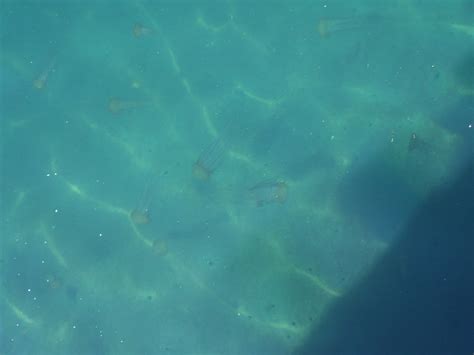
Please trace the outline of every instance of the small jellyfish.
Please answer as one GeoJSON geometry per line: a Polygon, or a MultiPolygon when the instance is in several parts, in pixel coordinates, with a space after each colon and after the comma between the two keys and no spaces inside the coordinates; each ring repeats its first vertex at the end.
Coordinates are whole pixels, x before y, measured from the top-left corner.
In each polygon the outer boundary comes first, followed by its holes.
{"type": "Polygon", "coordinates": [[[143,209],[136,208],[130,212],[130,217],[134,224],[140,225],[147,224],[150,222],[149,211],[147,208],[143,209]]]}
{"type": "Polygon", "coordinates": [[[168,252],[168,246],[166,240],[165,240],[161,238],[158,238],[153,241],[152,246],[153,253],[158,256],[165,256],[168,252]]]}
{"type": "Polygon", "coordinates": [[[130,87],[134,89],[140,89],[142,85],[141,81],[136,79],[135,79],[130,83],[130,87]]]}
{"type": "Polygon", "coordinates": [[[109,111],[116,114],[126,110],[134,109],[145,104],[135,101],[131,101],[121,100],[117,98],[112,98],[109,100],[108,107],[109,111]]]}
{"type": "Polygon", "coordinates": [[[43,89],[50,74],[54,69],[56,61],[54,58],[49,64],[47,68],[40,74],[40,76],[33,81],[33,86],[38,89],[43,89]]]}
{"type": "Polygon", "coordinates": [[[282,204],[286,202],[288,193],[288,186],[285,182],[281,181],[276,181],[271,180],[267,181],[264,181],[257,184],[250,188],[249,191],[252,198],[255,202],[257,207],[261,207],[268,204],[278,203],[282,204]]]}
{"type": "Polygon", "coordinates": [[[55,275],[49,275],[46,280],[48,284],[48,286],[52,289],[57,289],[62,287],[63,286],[63,282],[61,278],[55,275]]]}
{"type": "Polygon", "coordinates": [[[408,147],[408,151],[411,152],[416,150],[420,151],[424,151],[427,149],[427,145],[426,141],[420,138],[416,133],[412,133],[409,140],[408,147]]]}
{"type": "Polygon", "coordinates": [[[325,38],[339,32],[353,30],[361,27],[361,20],[358,18],[349,18],[347,19],[320,19],[317,23],[317,31],[321,38],[325,38]]]}
{"type": "Polygon", "coordinates": [[[131,211],[129,216],[133,223],[137,225],[142,225],[150,223],[150,208],[152,201],[152,191],[154,182],[152,177],[147,183],[138,202],[136,207],[131,211]]]}
{"type": "Polygon", "coordinates": [[[152,33],[152,29],[144,26],[138,23],[136,23],[133,28],[133,34],[136,38],[146,36],[152,33]]]}
{"type": "Polygon", "coordinates": [[[377,26],[386,25],[394,21],[393,20],[385,16],[373,13],[357,16],[345,18],[331,19],[326,18],[320,19],[317,23],[317,31],[321,38],[325,38],[337,33],[344,32],[348,32],[364,28],[377,27],[377,26]]]}
{"type": "Polygon", "coordinates": [[[202,152],[196,161],[193,166],[193,175],[196,179],[204,181],[209,179],[210,177],[220,164],[225,154],[224,144],[222,142],[218,137],[202,152]]]}

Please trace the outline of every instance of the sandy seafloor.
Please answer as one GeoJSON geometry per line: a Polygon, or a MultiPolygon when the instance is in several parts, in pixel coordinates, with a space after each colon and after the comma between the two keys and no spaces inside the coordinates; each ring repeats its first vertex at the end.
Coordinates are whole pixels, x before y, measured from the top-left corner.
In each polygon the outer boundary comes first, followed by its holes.
{"type": "Polygon", "coordinates": [[[99,1],[77,2],[1,1],[1,219],[0,354],[288,354],[301,345],[329,305],[357,283],[390,247],[418,204],[436,187],[449,182],[472,151],[472,78],[474,29],[470,1],[419,2],[390,0],[349,2],[335,1],[262,2],[232,1],[125,2],[99,1]],[[204,167],[212,165],[204,178],[193,175],[193,166],[200,157],[204,167]],[[263,187],[264,206],[257,206],[251,187],[263,187]],[[274,184],[283,183],[285,198],[274,201],[274,184]],[[142,219],[130,217],[136,208],[142,219]]]}

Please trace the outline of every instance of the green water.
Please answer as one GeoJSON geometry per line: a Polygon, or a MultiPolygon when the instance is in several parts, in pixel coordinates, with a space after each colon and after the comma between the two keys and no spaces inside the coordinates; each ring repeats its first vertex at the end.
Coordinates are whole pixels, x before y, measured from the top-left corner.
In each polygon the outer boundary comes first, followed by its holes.
{"type": "Polygon", "coordinates": [[[334,1],[261,2],[235,1],[122,2],[102,1],[75,2],[1,1],[1,219],[0,354],[288,354],[303,344],[328,307],[357,284],[391,246],[418,205],[437,186],[448,183],[472,153],[474,23],[472,1],[334,1]]]}

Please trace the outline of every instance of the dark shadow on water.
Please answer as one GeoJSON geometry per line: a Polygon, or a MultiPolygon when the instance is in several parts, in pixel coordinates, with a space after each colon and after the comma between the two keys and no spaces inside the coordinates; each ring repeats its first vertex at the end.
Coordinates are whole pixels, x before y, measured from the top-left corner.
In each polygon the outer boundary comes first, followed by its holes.
{"type": "Polygon", "coordinates": [[[400,221],[406,221],[411,214],[417,202],[417,197],[406,181],[400,178],[397,168],[384,161],[385,157],[377,157],[355,169],[343,179],[339,192],[340,207],[344,214],[359,221],[374,235],[379,239],[387,241],[391,240],[400,226],[400,221]]]}
{"type": "Polygon", "coordinates": [[[428,354],[432,355],[471,354],[474,349],[474,282],[474,217],[474,162],[471,158],[461,174],[448,186],[442,186],[421,204],[399,234],[391,248],[363,279],[330,307],[303,345],[294,353],[299,355],[314,354],[326,355],[343,354],[379,355],[402,354],[428,354]]]}
{"type": "Polygon", "coordinates": [[[466,96],[454,102],[443,110],[441,113],[435,116],[437,122],[451,132],[464,138],[472,150],[472,143],[474,139],[474,128],[469,128],[469,124],[473,125],[474,109],[474,98],[471,96],[466,96]]]}

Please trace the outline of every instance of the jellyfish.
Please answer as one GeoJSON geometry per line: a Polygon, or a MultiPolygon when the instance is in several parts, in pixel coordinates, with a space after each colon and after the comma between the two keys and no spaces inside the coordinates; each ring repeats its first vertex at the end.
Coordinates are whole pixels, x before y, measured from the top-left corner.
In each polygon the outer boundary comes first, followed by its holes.
{"type": "Polygon", "coordinates": [[[119,113],[123,111],[133,109],[143,105],[144,104],[139,102],[133,101],[127,101],[121,100],[117,98],[111,98],[109,101],[108,108],[110,112],[115,113],[119,113]]]}
{"type": "Polygon", "coordinates": [[[55,275],[49,275],[46,279],[46,281],[51,289],[57,289],[62,287],[63,286],[63,282],[61,278],[55,275]]]}
{"type": "Polygon", "coordinates": [[[149,209],[147,208],[142,209],[138,208],[136,208],[130,212],[130,217],[133,223],[139,225],[148,224],[150,220],[149,213],[149,209]]]}
{"type": "Polygon", "coordinates": [[[133,223],[137,225],[142,225],[150,223],[150,208],[152,201],[152,191],[154,183],[153,178],[150,178],[145,187],[135,208],[131,211],[129,216],[133,223]]]}
{"type": "Polygon", "coordinates": [[[322,18],[317,23],[317,30],[319,34],[323,39],[337,33],[376,26],[384,24],[388,24],[394,20],[385,16],[375,13],[371,13],[358,16],[346,18],[332,19],[322,18]]]}
{"type": "Polygon", "coordinates": [[[288,190],[288,186],[284,181],[266,180],[268,181],[263,181],[255,185],[249,189],[250,194],[252,198],[255,202],[257,207],[261,207],[268,204],[278,203],[282,204],[286,202],[287,198],[288,190]]]}
{"type": "Polygon", "coordinates": [[[158,238],[153,241],[152,246],[153,253],[158,256],[164,256],[167,254],[168,250],[168,246],[166,240],[159,238],[158,238]]]}
{"type": "Polygon", "coordinates": [[[217,138],[202,152],[196,161],[193,166],[193,175],[196,179],[204,181],[208,180],[213,173],[219,166],[224,156],[225,152],[224,146],[221,140],[217,138]]]}
{"type": "Polygon", "coordinates": [[[421,151],[426,151],[427,149],[427,144],[425,140],[420,138],[417,134],[413,132],[410,137],[408,144],[408,151],[411,152],[416,150],[421,151]]]}
{"type": "Polygon", "coordinates": [[[137,22],[134,26],[133,31],[133,35],[138,38],[138,37],[142,37],[148,35],[153,32],[152,31],[151,28],[146,27],[138,23],[137,22]]]}
{"type": "Polygon", "coordinates": [[[57,60],[53,59],[48,66],[40,75],[40,76],[33,81],[33,86],[38,89],[43,89],[46,84],[47,79],[50,74],[54,69],[54,68],[56,61],[57,60]]]}
{"type": "Polygon", "coordinates": [[[360,18],[350,18],[346,19],[320,19],[317,24],[317,30],[320,37],[325,38],[331,35],[339,32],[352,30],[361,27],[361,22],[360,18]]]}

